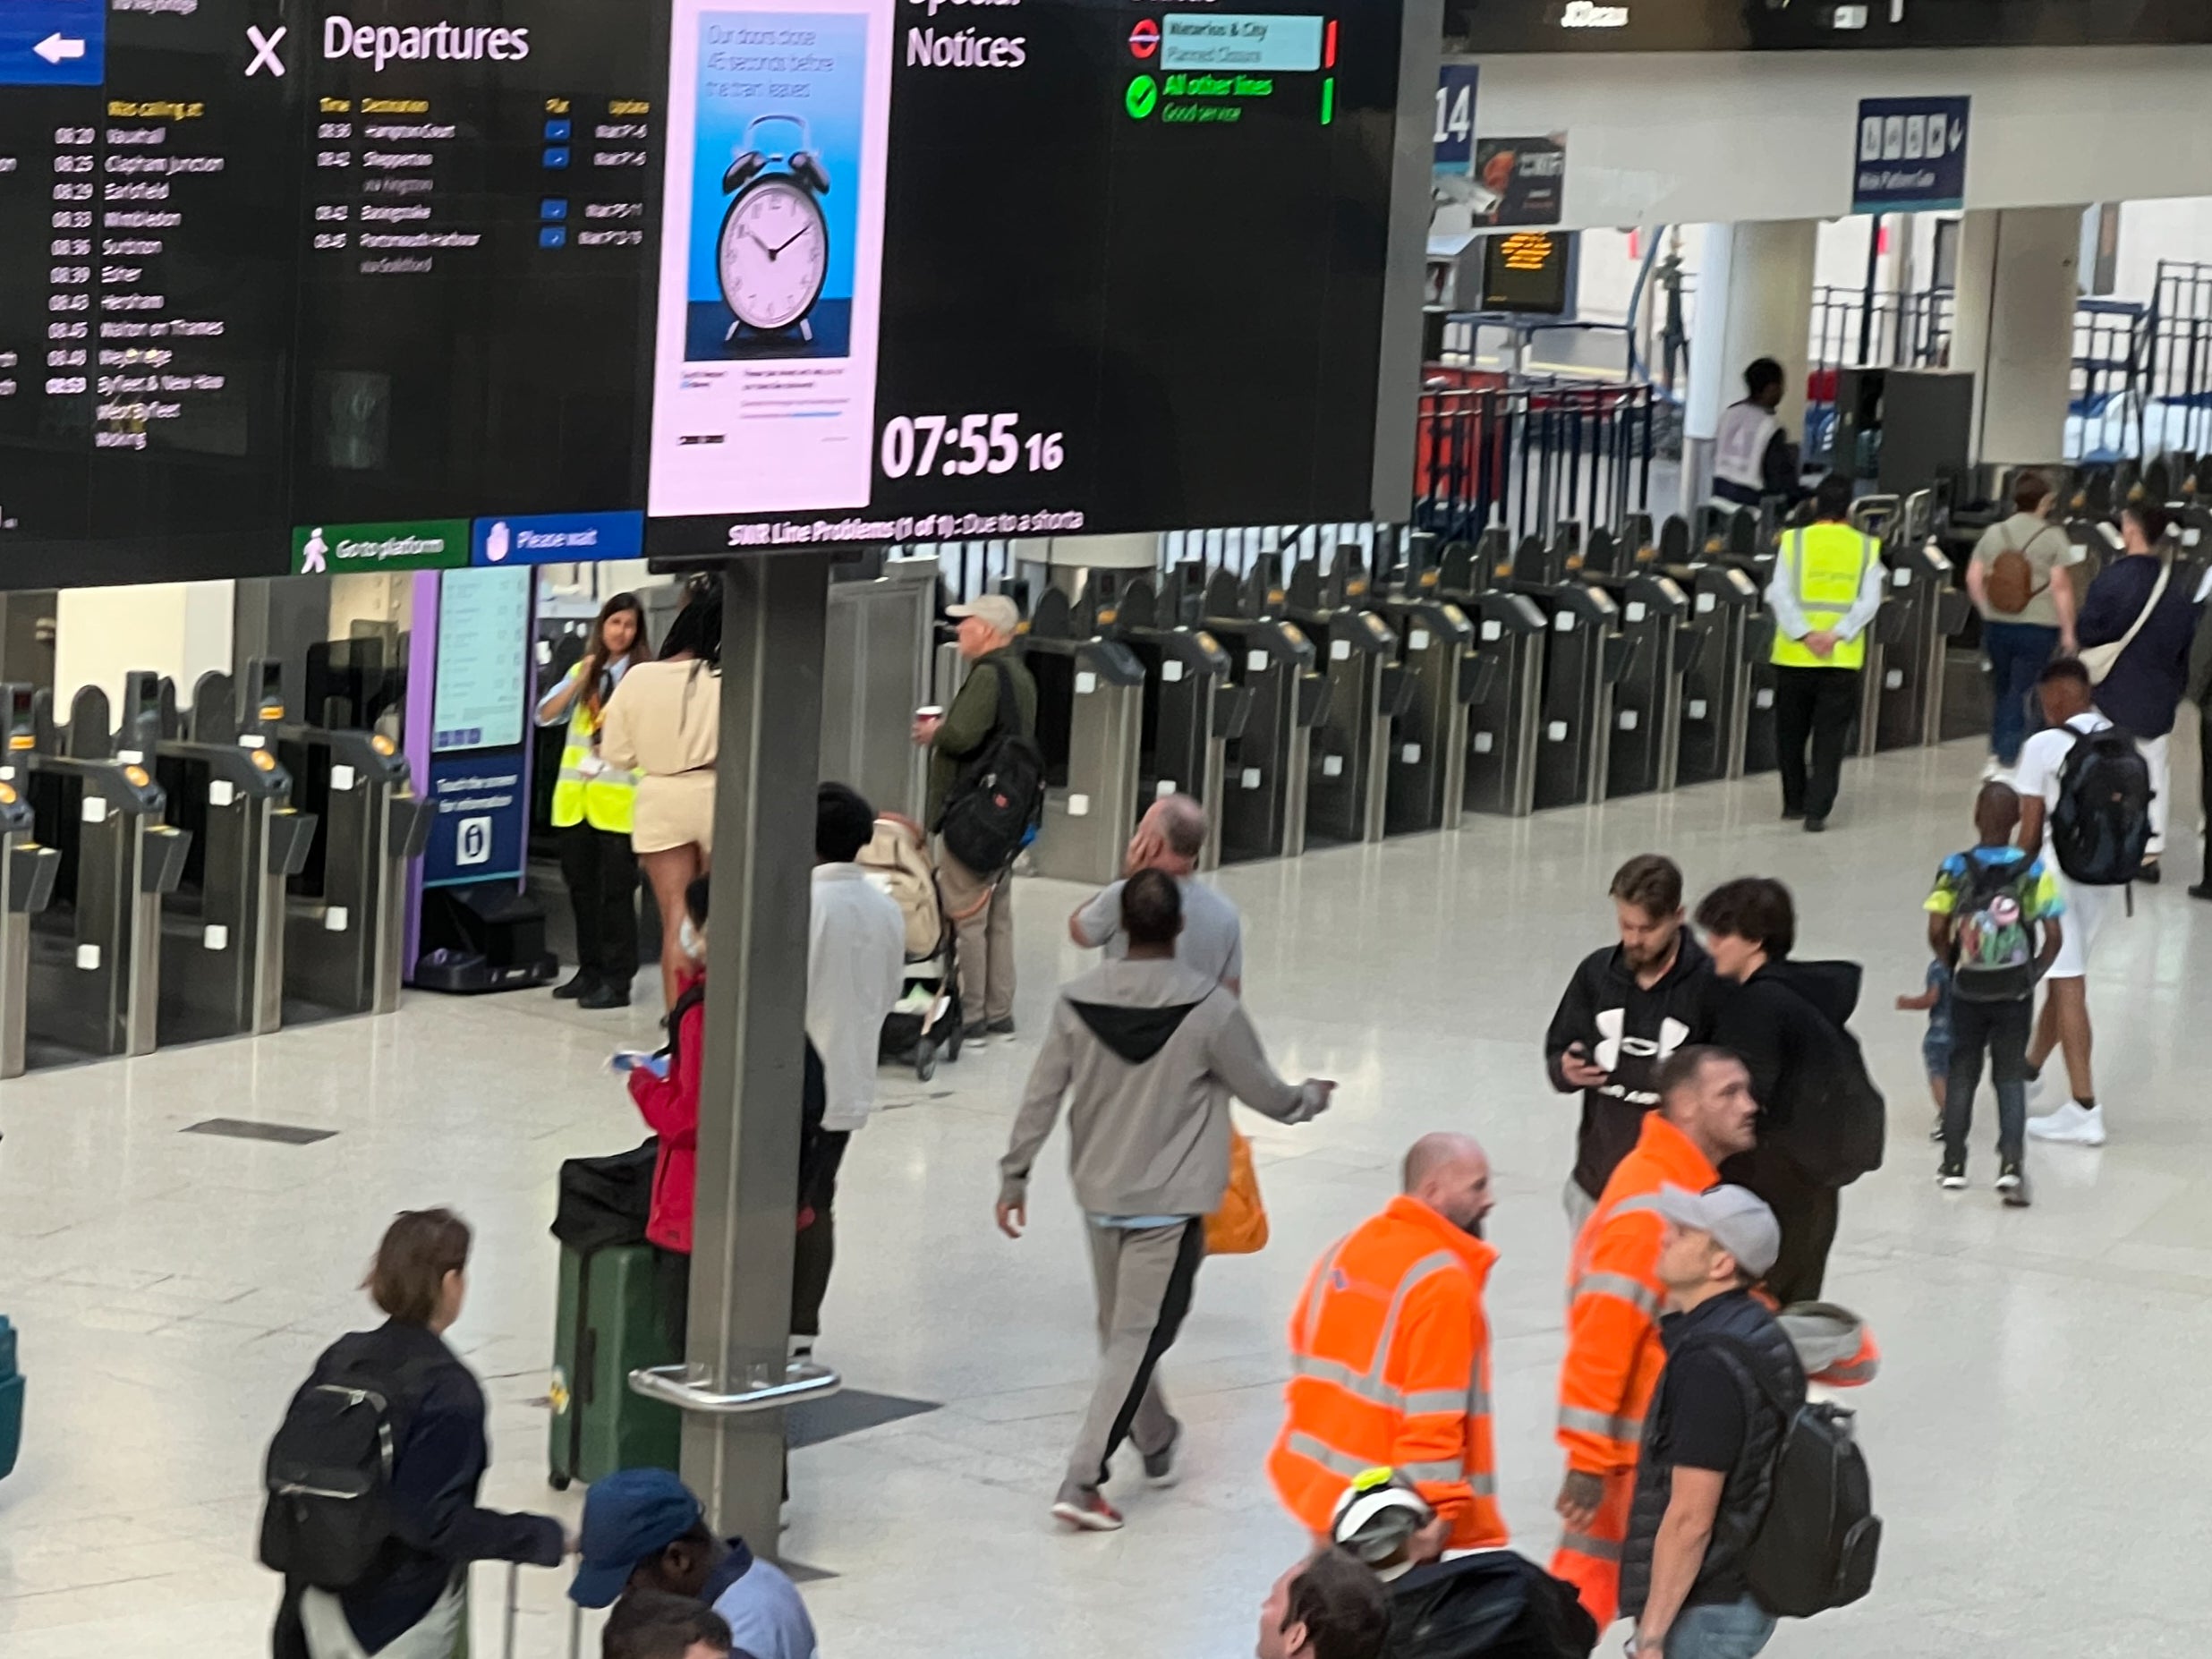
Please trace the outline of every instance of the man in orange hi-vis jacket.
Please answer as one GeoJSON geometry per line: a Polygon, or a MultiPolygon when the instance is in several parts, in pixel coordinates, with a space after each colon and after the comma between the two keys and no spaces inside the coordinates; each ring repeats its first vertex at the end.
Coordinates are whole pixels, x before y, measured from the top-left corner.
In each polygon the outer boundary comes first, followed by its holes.
{"type": "Polygon", "coordinates": [[[1574,1585],[1602,1632],[1616,1617],[1621,1548],[1626,1536],[1644,1417],[1665,1360],[1658,1327],[1665,1291],[1656,1273],[1665,1224],[1654,1202],[1663,1185],[1699,1193],[1719,1182],[1718,1164],[1755,1144],[1757,1108],[1746,1067],[1724,1050],[1696,1045],[1679,1051],[1662,1066],[1654,1083],[1660,1102],[1645,1119],[1637,1145],[1617,1166],[1573,1247],[1569,1277],[1568,1345],[1561,1375],[1558,1436],[1569,1465],[1556,1508],[1565,1527],[1550,1571],[1574,1585]]]}
{"type": "Polygon", "coordinates": [[[1337,1503],[1356,1476],[1375,1468],[1393,1468],[1414,1485],[1437,1516],[1408,1545],[1416,1561],[1432,1560],[1444,1551],[1500,1546],[1508,1540],[1496,1502],[1489,1385],[1489,1340],[1482,1297],[1496,1253],[1481,1237],[1484,1218],[1492,1207],[1489,1165],[1480,1145],[1466,1136],[1437,1134],[1417,1141],[1405,1158],[1401,1195],[1331,1248],[1310,1277],[1291,1323],[1292,1370],[1286,1423],[1268,1461],[1269,1475],[1288,1509],[1325,1544],[1337,1503]]]}

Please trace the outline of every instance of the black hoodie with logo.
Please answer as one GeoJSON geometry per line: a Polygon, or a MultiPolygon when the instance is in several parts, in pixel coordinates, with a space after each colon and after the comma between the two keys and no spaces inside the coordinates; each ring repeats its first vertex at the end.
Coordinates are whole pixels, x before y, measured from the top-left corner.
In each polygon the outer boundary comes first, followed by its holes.
{"type": "Polygon", "coordinates": [[[1641,986],[1618,945],[1595,951],[1578,966],[1552,1019],[1544,1044],[1547,1070],[1555,1090],[1571,1092],[1563,1074],[1564,1056],[1578,1042],[1588,1058],[1609,1073],[1606,1084],[1585,1091],[1573,1179],[1587,1195],[1596,1199],[1616,1165],[1637,1143],[1645,1114],[1658,1102],[1654,1085],[1660,1064],[1679,1048],[1711,1040],[1714,975],[1710,957],[1685,928],[1680,934],[1675,959],[1665,974],[1649,989],[1641,986]]]}

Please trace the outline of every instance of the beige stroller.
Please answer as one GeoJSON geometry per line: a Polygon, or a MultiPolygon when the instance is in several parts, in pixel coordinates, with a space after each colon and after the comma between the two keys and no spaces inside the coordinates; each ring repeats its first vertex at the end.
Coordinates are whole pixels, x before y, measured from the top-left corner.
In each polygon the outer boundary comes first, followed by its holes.
{"type": "Polygon", "coordinates": [[[897,813],[881,813],[876,818],[873,837],[858,858],[862,867],[898,902],[906,922],[906,978],[901,1000],[886,1019],[880,1039],[880,1060],[912,1065],[919,1080],[928,1082],[934,1075],[939,1057],[957,1061],[961,1048],[963,1025],[957,983],[956,934],[940,892],[925,833],[919,823],[897,813]]]}

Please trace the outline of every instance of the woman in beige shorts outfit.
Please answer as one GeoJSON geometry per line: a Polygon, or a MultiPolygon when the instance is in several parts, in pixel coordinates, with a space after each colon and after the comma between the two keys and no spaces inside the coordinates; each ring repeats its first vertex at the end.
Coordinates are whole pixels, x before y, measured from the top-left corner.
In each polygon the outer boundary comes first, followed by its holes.
{"type": "Polygon", "coordinates": [[[635,800],[632,845],[651,886],[662,920],[661,974],[666,1002],[674,1005],[685,957],[681,943],[686,888],[710,865],[719,742],[720,600],[719,583],[697,583],[672,623],[659,662],[641,664],[628,670],[606,705],[600,754],[608,764],[640,773],[635,800]]]}

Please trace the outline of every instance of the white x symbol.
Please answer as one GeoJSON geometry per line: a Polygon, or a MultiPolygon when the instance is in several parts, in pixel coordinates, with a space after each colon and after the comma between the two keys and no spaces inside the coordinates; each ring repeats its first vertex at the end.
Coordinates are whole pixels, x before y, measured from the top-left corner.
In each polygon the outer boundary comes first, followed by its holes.
{"type": "Polygon", "coordinates": [[[266,66],[274,78],[282,78],[285,73],[285,64],[277,55],[277,49],[288,31],[286,26],[279,26],[266,36],[258,26],[249,25],[247,30],[249,40],[254,50],[254,56],[244,74],[249,78],[266,66]]]}

